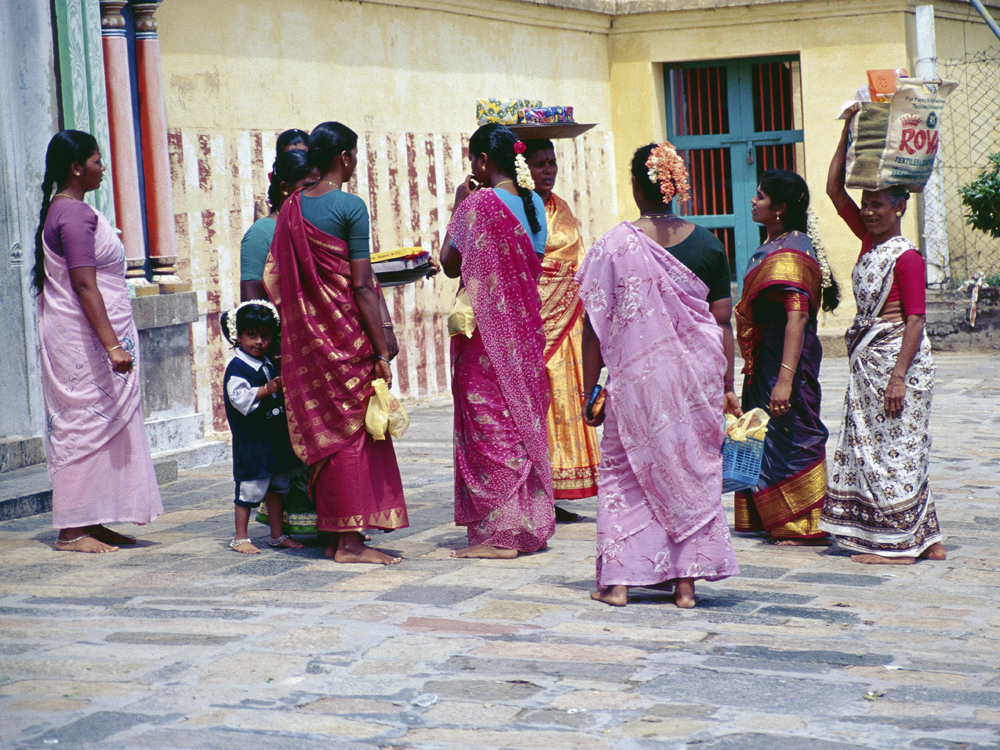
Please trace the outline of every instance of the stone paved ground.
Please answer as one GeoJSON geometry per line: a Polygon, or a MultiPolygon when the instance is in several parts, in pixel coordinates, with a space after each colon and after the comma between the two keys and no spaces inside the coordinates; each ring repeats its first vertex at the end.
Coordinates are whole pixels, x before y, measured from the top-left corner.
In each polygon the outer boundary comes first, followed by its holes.
{"type": "MultiPolygon", "coordinates": [[[[743,575],[697,588],[702,599],[696,610],[678,611],[669,596],[640,589],[625,610],[589,601],[594,571],[594,523],[560,526],[547,552],[508,561],[455,561],[447,554],[465,542],[451,520],[450,408],[444,401],[413,408],[414,425],[398,449],[413,527],[376,540],[406,557],[395,569],[333,565],[313,539],[305,550],[243,557],[228,550],[232,519],[228,465],[188,471],[163,490],[167,513],[142,532],[138,548],[100,557],[54,553],[48,515],[0,523],[0,744],[14,748],[85,747],[329,750],[387,748],[702,748],[714,750],[978,749],[998,747],[1000,739],[1000,461],[1000,380],[991,357],[941,355],[934,417],[932,480],[949,552],[948,561],[893,568],[859,566],[835,551],[775,548],[753,534],[734,539],[743,575]]],[[[835,437],[846,372],[843,359],[824,362],[828,422],[835,437]]],[[[575,505],[593,518],[594,502],[575,505]]]]}

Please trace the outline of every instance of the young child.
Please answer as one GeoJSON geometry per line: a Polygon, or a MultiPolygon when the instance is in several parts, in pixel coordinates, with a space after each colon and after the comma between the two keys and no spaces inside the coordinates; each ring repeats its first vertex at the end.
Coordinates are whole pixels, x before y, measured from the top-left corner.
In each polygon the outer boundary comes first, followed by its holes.
{"type": "Polygon", "coordinates": [[[224,331],[236,350],[236,354],[227,367],[224,379],[224,398],[227,417],[233,437],[233,466],[235,482],[235,536],[229,546],[237,552],[255,554],[261,552],[248,538],[248,525],[251,511],[265,501],[270,527],[269,547],[300,549],[302,544],[282,533],[283,515],[282,498],[289,490],[289,471],[301,465],[291,448],[283,399],[281,376],[274,376],[274,367],[266,354],[279,329],[278,313],[272,304],[261,299],[242,303],[233,313],[223,315],[222,322],[224,331]]]}

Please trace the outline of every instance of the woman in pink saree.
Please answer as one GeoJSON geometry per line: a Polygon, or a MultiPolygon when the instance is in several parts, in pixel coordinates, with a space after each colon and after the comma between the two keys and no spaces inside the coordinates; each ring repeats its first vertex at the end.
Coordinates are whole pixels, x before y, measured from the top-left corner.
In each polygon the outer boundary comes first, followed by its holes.
{"type": "Polygon", "coordinates": [[[545,422],[550,396],[543,355],[545,343],[537,282],[542,267],[537,253],[544,252],[545,238],[544,207],[530,185],[530,173],[523,159],[524,146],[508,128],[486,124],[469,139],[473,174],[458,188],[454,212],[440,257],[447,276],[460,277],[476,320],[472,334],[456,333],[452,338],[453,393],[455,408],[455,523],[467,527],[469,547],[453,553],[453,557],[508,558],[542,549],[555,530],[554,500],[545,422]]]}
{"type": "Polygon", "coordinates": [[[585,399],[584,420],[594,426],[604,421],[598,488],[596,599],[615,606],[625,606],[628,586],[673,588],[677,607],[695,607],[694,580],[719,580],[739,573],[721,500],[722,474],[723,410],[740,413],[732,387],[733,359],[730,296],[708,303],[712,290],[729,282],[728,264],[722,251],[706,240],[698,252],[687,253],[684,243],[698,232],[668,210],[675,193],[684,201],[687,187],[684,164],[669,144],[639,148],[633,160],[633,193],[642,217],[635,223],[623,222],[604,235],[589,252],[576,276],[587,315],[583,335],[584,393],[594,393],[602,366],[610,371],[603,410],[585,399]]]}
{"type": "Polygon", "coordinates": [[[47,150],[41,215],[36,240],[34,282],[38,293],[38,325],[47,424],[45,445],[53,491],[53,526],[60,530],[56,550],[97,553],[118,551],[118,545],[135,543],[135,539],[110,530],[102,524],[120,522],[146,524],[163,512],[141,410],[138,337],[126,284],[124,248],[106,218],[83,201],[85,193],[100,187],[104,168],[95,138],[80,131],[64,130],[52,137],[47,150]]]}

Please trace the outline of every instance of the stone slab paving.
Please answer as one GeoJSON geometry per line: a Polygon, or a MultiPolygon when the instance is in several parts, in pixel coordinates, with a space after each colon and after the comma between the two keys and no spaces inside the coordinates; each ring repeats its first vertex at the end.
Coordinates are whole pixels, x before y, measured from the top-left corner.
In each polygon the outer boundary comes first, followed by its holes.
{"type": "MultiPolygon", "coordinates": [[[[1000,746],[1000,383],[997,359],[979,355],[940,355],[933,425],[932,483],[950,554],[946,562],[887,568],[860,566],[836,550],[774,548],[756,534],[734,537],[743,575],[697,588],[702,601],[695,610],[681,611],[661,592],[637,589],[628,607],[620,610],[589,601],[594,571],[594,500],[573,505],[592,520],[560,527],[546,552],[509,561],[456,561],[447,554],[464,545],[464,533],[452,524],[451,411],[446,400],[413,407],[413,425],[398,450],[413,526],[375,540],[406,559],[389,569],[329,563],[315,538],[303,551],[241,556],[227,549],[232,529],[230,467],[224,464],[185,472],[163,489],[167,513],[144,530],[138,547],[102,557],[56,553],[50,515],[0,522],[0,745],[12,748],[86,747],[329,750],[400,748],[839,750],[855,748],[980,750],[1000,746]]],[[[847,360],[824,362],[828,423],[836,440],[847,360]]]]}

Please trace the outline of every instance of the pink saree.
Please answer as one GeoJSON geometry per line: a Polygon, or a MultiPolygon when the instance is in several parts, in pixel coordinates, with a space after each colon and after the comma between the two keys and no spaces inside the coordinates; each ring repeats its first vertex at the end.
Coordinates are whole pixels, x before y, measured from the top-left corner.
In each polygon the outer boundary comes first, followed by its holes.
{"type": "Polygon", "coordinates": [[[706,285],[666,250],[625,221],[604,235],[587,255],[576,278],[581,286],[581,296],[609,373],[598,495],[597,584],[602,588],[613,585],[654,585],[678,578],[718,579],[739,573],[721,503],[721,465],[723,385],[725,362],[721,330],[709,310],[706,285]]]}
{"type": "Polygon", "coordinates": [[[140,398],[140,351],[125,276],[125,250],[105,217],[95,210],[98,218],[95,240],[97,282],[112,326],[123,347],[133,356],[133,370],[124,374],[114,372],[105,349],[84,314],[79,298],[73,290],[66,260],[45,245],[45,285],[38,299],[38,319],[43,388],[47,419],[45,440],[49,476],[53,485],[53,527],[60,529],[119,522],[148,523],[163,512],[144,424],[140,398]]]}
{"type": "Polygon", "coordinates": [[[298,191],[282,205],[264,274],[265,289],[281,315],[282,376],[290,439],[297,456],[311,466],[310,489],[315,498],[319,531],[358,531],[366,528],[393,529],[409,526],[400,477],[391,439],[376,441],[364,430],[364,417],[373,389],[375,353],[353,296],[347,242],[323,232],[303,219],[298,191]]]}
{"type": "Polygon", "coordinates": [[[542,269],[525,229],[493,191],[484,189],[474,193],[457,208],[448,229],[462,257],[461,273],[478,326],[470,339],[460,334],[452,337],[453,390],[455,409],[455,523],[466,526],[470,545],[483,544],[530,553],[543,547],[555,528],[553,490],[545,420],[550,396],[543,355],[545,343],[536,281],[542,269]]]}

